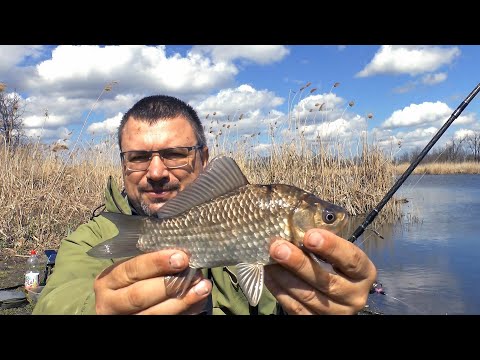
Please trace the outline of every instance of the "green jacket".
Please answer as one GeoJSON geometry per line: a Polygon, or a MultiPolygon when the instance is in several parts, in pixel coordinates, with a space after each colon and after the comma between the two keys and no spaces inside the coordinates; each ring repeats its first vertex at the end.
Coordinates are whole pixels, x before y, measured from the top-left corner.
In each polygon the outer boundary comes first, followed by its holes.
{"type": "MultiPolygon", "coordinates": [[[[33,314],[95,314],[95,294],[93,288],[94,279],[103,270],[114,263],[114,259],[100,259],[91,257],[85,253],[96,245],[118,234],[118,230],[115,225],[102,216],[95,216],[87,223],[79,226],[75,231],[62,240],[57,254],[54,268],[33,311],[33,314]]],[[[280,314],[282,310],[271,293],[264,287],[263,293],[257,308],[250,307],[236,280],[234,267],[219,267],[210,269],[203,269],[204,276],[210,278],[213,283],[213,287],[211,300],[213,304],[213,314],[247,315],[251,313],[266,314],[280,314]]],[[[121,193],[110,176],[105,192],[106,206],[106,211],[120,213],[133,214],[126,198],[121,193]]]]}

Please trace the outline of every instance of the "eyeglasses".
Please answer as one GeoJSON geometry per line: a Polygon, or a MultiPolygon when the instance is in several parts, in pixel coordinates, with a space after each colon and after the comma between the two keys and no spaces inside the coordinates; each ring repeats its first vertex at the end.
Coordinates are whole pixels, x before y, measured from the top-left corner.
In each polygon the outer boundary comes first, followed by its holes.
{"type": "Polygon", "coordinates": [[[204,147],[205,146],[201,144],[193,146],[168,148],[155,151],[128,151],[120,153],[122,161],[124,161],[128,170],[133,171],[147,171],[154,154],[158,154],[166,167],[170,169],[174,169],[184,167],[188,165],[191,158],[191,151],[195,149],[195,151],[204,147]]]}

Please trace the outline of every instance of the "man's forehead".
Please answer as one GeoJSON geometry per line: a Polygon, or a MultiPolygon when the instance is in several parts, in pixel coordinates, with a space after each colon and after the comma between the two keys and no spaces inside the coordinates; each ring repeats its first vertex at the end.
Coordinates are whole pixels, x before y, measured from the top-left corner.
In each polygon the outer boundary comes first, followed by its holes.
{"type": "Polygon", "coordinates": [[[187,118],[183,117],[185,116],[180,116],[169,118],[148,119],[139,117],[138,118],[131,116],[130,116],[126,122],[126,125],[134,125],[149,126],[153,126],[171,123],[172,122],[180,123],[184,123],[190,125],[190,123],[187,118]]]}
{"type": "Polygon", "coordinates": [[[190,145],[189,142],[195,142],[196,138],[194,130],[190,123],[184,118],[160,119],[154,123],[150,123],[147,121],[141,121],[130,117],[123,130],[122,143],[126,141],[129,143],[144,143],[149,144],[161,142],[165,146],[180,146],[190,145]]]}
{"type": "Polygon", "coordinates": [[[176,129],[180,127],[182,132],[191,130],[192,132],[194,131],[193,127],[188,120],[183,117],[179,117],[166,119],[161,118],[152,122],[147,120],[140,120],[130,117],[126,123],[123,130],[124,133],[139,132],[146,131],[150,133],[155,133],[159,134],[165,132],[166,129],[170,132],[176,129]]]}

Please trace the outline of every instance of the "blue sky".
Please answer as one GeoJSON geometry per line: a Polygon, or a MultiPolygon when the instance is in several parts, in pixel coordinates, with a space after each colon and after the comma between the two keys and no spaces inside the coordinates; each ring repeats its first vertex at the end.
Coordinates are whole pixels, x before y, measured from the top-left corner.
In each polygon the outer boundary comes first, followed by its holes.
{"type": "MultiPolygon", "coordinates": [[[[383,146],[401,143],[401,151],[425,145],[463,100],[480,81],[480,45],[395,46],[387,45],[287,45],[247,45],[161,46],[124,45],[106,46],[84,45],[74,46],[0,45],[0,82],[7,85],[7,92],[17,91],[25,102],[24,122],[26,134],[35,137],[40,136],[44,142],[62,141],[68,143],[75,141],[90,110],[106,85],[115,81],[111,91],[103,93],[83,129],[82,140],[97,139],[114,132],[123,113],[142,97],[155,94],[166,94],[176,96],[189,103],[196,109],[209,133],[209,139],[226,124],[237,127],[236,135],[245,136],[260,132],[257,146],[268,146],[267,131],[270,124],[288,124],[288,114],[294,115],[307,138],[330,137],[352,143],[363,132],[383,146]]],[[[474,99],[439,142],[438,147],[455,138],[460,138],[474,131],[480,131],[480,97],[474,99]]]]}

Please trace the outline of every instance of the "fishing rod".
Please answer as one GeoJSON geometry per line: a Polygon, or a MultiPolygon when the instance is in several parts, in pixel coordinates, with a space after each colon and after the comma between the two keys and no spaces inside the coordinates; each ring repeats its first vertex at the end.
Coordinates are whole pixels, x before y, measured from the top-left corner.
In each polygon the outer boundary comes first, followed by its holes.
{"type": "Polygon", "coordinates": [[[366,217],[364,221],[353,233],[348,240],[353,243],[357,238],[363,234],[367,227],[376,217],[382,209],[417,166],[429,151],[453,122],[463,111],[480,90],[480,83],[479,83],[452,114],[445,124],[438,131],[422,151],[402,175],[379,203],[366,217]]]}

